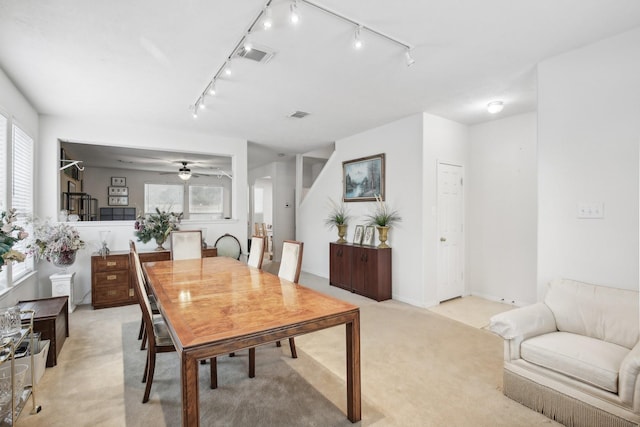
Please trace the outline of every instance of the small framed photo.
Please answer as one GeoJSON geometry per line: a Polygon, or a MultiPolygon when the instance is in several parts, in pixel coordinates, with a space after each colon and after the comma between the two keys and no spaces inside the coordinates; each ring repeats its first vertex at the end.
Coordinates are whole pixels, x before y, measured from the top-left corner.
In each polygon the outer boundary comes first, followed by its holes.
{"type": "Polygon", "coordinates": [[[108,205],[111,206],[128,206],[128,196],[109,196],[108,201],[108,205]]]}
{"type": "Polygon", "coordinates": [[[367,226],[365,229],[362,244],[365,245],[372,246],[374,245],[375,231],[375,227],[373,226],[367,226]]]}
{"type": "Polygon", "coordinates": [[[128,187],[110,186],[108,188],[108,195],[111,196],[128,196],[128,187]]]}
{"type": "Polygon", "coordinates": [[[126,186],[126,178],[124,177],[111,177],[111,186],[118,186],[123,187],[121,186],[126,186]]]}
{"type": "Polygon", "coordinates": [[[355,232],[353,242],[353,244],[362,244],[362,242],[364,231],[364,226],[362,225],[357,225],[355,228],[355,232]]]}

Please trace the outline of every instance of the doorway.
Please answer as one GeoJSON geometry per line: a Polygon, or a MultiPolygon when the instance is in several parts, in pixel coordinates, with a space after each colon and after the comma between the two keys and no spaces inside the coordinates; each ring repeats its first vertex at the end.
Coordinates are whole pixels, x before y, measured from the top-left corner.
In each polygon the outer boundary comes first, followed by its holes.
{"type": "Polygon", "coordinates": [[[250,227],[248,236],[257,235],[263,235],[267,237],[267,241],[265,247],[265,253],[266,259],[271,259],[273,252],[273,184],[271,176],[266,176],[255,180],[251,194],[252,198],[252,204],[250,227]]]}
{"type": "Polygon", "coordinates": [[[437,182],[438,228],[438,251],[437,294],[439,302],[462,296],[464,292],[464,208],[463,185],[463,166],[444,163],[438,163],[437,182]]]}

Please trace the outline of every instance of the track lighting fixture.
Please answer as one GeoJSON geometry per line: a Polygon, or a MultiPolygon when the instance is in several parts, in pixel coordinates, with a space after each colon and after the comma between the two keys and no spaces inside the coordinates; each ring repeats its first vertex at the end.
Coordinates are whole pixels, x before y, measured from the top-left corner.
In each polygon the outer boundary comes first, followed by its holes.
{"type": "MultiPolygon", "coordinates": [[[[244,33],[222,65],[218,69],[212,80],[193,106],[193,117],[197,118],[198,110],[205,107],[204,99],[206,95],[213,95],[216,93],[215,84],[221,75],[230,76],[232,73],[229,64],[233,57],[243,50],[248,53],[253,49],[253,45],[248,41],[248,37],[255,29],[261,23],[264,29],[267,30],[273,27],[273,19],[271,7],[273,0],[266,0],[262,8],[244,33]]],[[[353,45],[355,49],[361,49],[363,46],[362,32],[366,32],[387,40],[405,49],[404,55],[407,67],[413,65],[415,61],[411,54],[412,46],[395,38],[383,33],[345,16],[317,4],[310,0],[291,0],[289,7],[289,18],[292,24],[296,24],[300,21],[299,6],[302,5],[314,8],[317,10],[349,24],[355,26],[353,45]]]]}
{"type": "Polygon", "coordinates": [[[267,30],[271,28],[273,24],[272,16],[272,12],[268,5],[267,5],[264,11],[264,15],[263,26],[265,30],[267,30]]]}
{"type": "Polygon", "coordinates": [[[415,63],[415,61],[411,55],[411,53],[410,49],[407,49],[405,52],[406,65],[409,67],[415,63]]]}
{"type": "Polygon", "coordinates": [[[498,113],[503,110],[504,106],[504,102],[502,101],[491,101],[487,106],[487,110],[489,113],[494,114],[498,113]]]}
{"type": "Polygon", "coordinates": [[[363,45],[360,34],[361,32],[361,26],[358,26],[355,31],[354,38],[354,48],[357,49],[361,49],[363,45]]]}
{"type": "Polygon", "coordinates": [[[293,24],[297,24],[299,21],[299,16],[298,9],[297,0],[293,0],[290,6],[290,20],[293,24]]]}

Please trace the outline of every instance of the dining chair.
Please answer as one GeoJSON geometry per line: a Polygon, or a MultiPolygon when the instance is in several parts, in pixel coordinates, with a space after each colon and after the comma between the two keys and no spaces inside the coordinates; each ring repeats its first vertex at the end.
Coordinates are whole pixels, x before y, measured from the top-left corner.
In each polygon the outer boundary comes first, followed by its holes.
{"type": "Polygon", "coordinates": [[[214,246],[216,247],[217,251],[217,256],[223,256],[230,257],[235,259],[239,259],[241,254],[241,247],[240,243],[236,237],[227,233],[217,239],[214,246]]]}
{"type": "Polygon", "coordinates": [[[264,255],[265,237],[256,236],[252,236],[251,243],[251,247],[248,259],[247,264],[253,267],[260,269],[262,266],[264,255]]]}
{"type": "MultiPolygon", "coordinates": [[[[135,273],[132,278],[146,328],[148,345],[147,356],[142,382],[146,384],[144,393],[142,403],[148,402],[155,369],[156,354],[161,353],[176,351],[175,347],[171,339],[166,323],[161,315],[153,315],[151,309],[150,301],[144,285],[146,281],[137,252],[134,249],[130,251],[130,263],[135,266],[135,273]]],[[[217,360],[214,356],[211,360],[210,387],[213,389],[217,388],[217,360]]],[[[129,242],[131,247],[133,242],[129,242]]]]}
{"type": "MultiPolygon", "coordinates": [[[[141,320],[139,329],[138,340],[141,340],[141,345],[140,350],[145,350],[147,341],[147,332],[144,320],[141,316],[141,320]]],[[[154,296],[150,293],[145,280],[144,280],[145,291],[149,299],[152,312],[153,315],[159,315],[160,313],[157,307],[156,301],[154,296]]],[[[130,248],[130,252],[134,252],[136,256],[138,256],[136,247],[134,242],[130,240],[129,243],[130,248]]],[[[130,263],[130,270],[136,275],[135,266],[133,263],[130,263]]]]}
{"type": "Polygon", "coordinates": [[[193,259],[202,258],[202,234],[201,230],[184,230],[180,231],[173,231],[170,233],[171,251],[171,260],[193,259]]]}
{"type": "MultiPolygon", "coordinates": [[[[297,284],[300,276],[303,251],[303,242],[289,240],[285,240],[283,243],[281,262],[278,274],[279,277],[297,284]]],[[[289,341],[292,358],[297,358],[297,353],[293,336],[289,341]]],[[[280,342],[278,341],[276,346],[280,346],[280,342]]]]}

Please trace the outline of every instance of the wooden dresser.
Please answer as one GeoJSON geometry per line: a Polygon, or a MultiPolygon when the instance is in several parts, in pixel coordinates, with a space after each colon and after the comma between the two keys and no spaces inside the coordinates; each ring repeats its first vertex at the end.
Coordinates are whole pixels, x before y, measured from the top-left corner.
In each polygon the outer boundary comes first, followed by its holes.
{"type": "MultiPolygon", "coordinates": [[[[104,257],[98,254],[94,254],[91,258],[92,284],[92,306],[95,309],[119,306],[137,303],[137,298],[134,290],[129,261],[129,251],[114,251],[104,257]]],[[[156,261],[170,260],[170,251],[139,252],[139,255],[141,263],[156,261]]],[[[203,257],[212,257],[217,256],[217,248],[208,248],[203,250],[203,257]]]]}
{"type": "Polygon", "coordinates": [[[361,245],[330,243],[330,284],[379,301],[391,299],[392,291],[391,248],[379,248],[361,245]]]}

